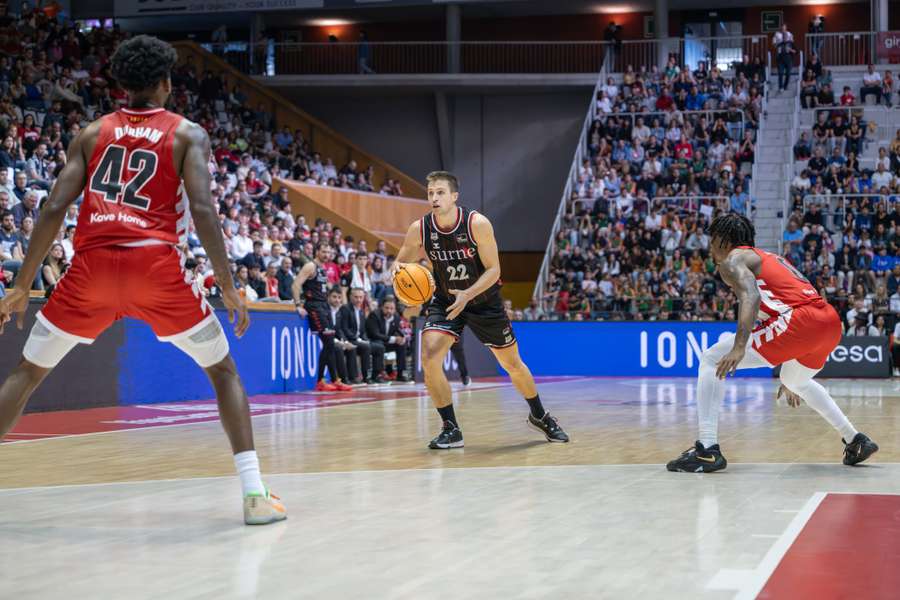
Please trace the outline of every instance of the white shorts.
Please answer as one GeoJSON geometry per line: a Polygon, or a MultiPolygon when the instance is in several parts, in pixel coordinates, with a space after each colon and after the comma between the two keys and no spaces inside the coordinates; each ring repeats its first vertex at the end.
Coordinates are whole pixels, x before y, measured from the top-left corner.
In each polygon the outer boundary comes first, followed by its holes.
{"type": "MultiPolygon", "coordinates": [[[[172,343],[190,357],[202,368],[208,368],[222,361],[229,353],[229,344],[221,325],[215,315],[211,314],[197,325],[184,333],[161,340],[172,343]]],[[[24,358],[39,367],[52,370],[81,340],[57,329],[43,319],[38,318],[31,331],[23,351],[24,358]]]]}

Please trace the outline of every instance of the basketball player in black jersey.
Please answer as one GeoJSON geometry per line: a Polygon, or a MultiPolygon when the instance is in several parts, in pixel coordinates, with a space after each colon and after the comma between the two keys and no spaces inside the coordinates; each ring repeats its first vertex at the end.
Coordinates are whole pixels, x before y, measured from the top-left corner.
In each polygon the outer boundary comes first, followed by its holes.
{"type": "Polygon", "coordinates": [[[427,175],[427,192],[432,211],[411,225],[393,267],[394,275],[402,264],[417,261],[422,250],[432,265],[437,288],[433,299],[426,310],[422,339],[422,360],[426,386],[443,421],[441,433],[428,444],[431,449],[463,448],[463,437],[454,413],[451,390],[442,367],[445,356],[467,325],[480,341],[490,348],[502,367],[508,372],[515,387],[526,399],[531,409],[526,424],[542,433],[549,442],[568,442],[569,438],[554,418],[543,408],[531,373],[520,357],[515,336],[500,297],[500,269],[498,251],[491,224],[487,218],[472,210],[458,206],[458,179],[451,173],[440,171],[427,175]]]}
{"type": "Polygon", "coordinates": [[[299,315],[308,319],[310,330],[317,334],[322,342],[322,347],[319,354],[316,391],[352,391],[352,387],[343,383],[340,379],[337,369],[337,361],[335,341],[335,331],[330,325],[330,310],[327,302],[329,285],[326,272],[323,266],[331,257],[331,245],[326,242],[318,242],[314,260],[307,262],[300,270],[292,285],[292,295],[299,315]],[[327,383],[324,378],[324,372],[326,365],[332,378],[332,383],[327,383]]]}

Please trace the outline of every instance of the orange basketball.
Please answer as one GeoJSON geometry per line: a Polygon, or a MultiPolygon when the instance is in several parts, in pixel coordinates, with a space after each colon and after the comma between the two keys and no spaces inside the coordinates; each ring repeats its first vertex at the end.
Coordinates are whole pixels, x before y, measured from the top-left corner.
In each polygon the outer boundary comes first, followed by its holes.
{"type": "Polygon", "coordinates": [[[435,290],[435,281],[429,270],[418,264],[406,264],[401,266],[394,278],[393,283],[395,294],[402,303],[409,306],[418,306],[430,300],[435,290]]]}

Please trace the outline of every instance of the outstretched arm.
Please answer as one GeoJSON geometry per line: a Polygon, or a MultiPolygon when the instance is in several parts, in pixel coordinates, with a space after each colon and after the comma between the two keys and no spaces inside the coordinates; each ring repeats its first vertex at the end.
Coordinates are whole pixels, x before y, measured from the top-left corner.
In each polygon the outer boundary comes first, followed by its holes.
{"type": "Polygon", "coordinates": [[[455,296],[455,301],[448,309],[448,319],[452,320],[462,312],[468,302],[474,297],[487,290],[499,280],[500,274],[499,252],[491,223],[487,218],[480,214],[476,214],[472,221],[472,236],[477,245],[478,255],[485,269],[481,275],[471,286],[464,290],[449,290],[449,293],[455,296]]]}
{"type": "Polygon", "coordinates": [[[217,211],[212,200],[210,190],[210,176],[208,168],[210,152],[210,143],[206,131],[198,125],[185,121],[185,126],[179,127],[177,134],[186,147],[181,170],[185,188],[189,200],[191,212],[198,236],[211,262],[215,276],[222,291],[223,301],[229,312],[229,321],[235,324],[234,331],[238,338],[243,336],[249,326],[249,317],[245,301],[236,290],[231,275],[226,249],[217,211]],[[235,311],[239,317],[235,323],[235,311]]]}
{"type": "Polygon", "coordinates": [[[738,325],[733,348],[717,365],[717,375],[720,379],[734,373],[744,356],[749,339],[758,314],[761,300],[756,283],[756,278],[749,265],[749,260],[759,260],[755,254],[749,258],[745,256],[743,252],[733,252],[727,259],[719,265],[719,272],[725,282],[735,293],[739,302],[738,325]]]}
{"type": "Polygon", "coordinates": [[[24,326],[24,313],[29,297],[29,291],[38,269],[56,237],[63,223],[68,208],[79,196],[86,186],[87,168],[83,145],[91,130],[89,127],[73,140],[69,147],[69,159],[52,189],[49,198],[43,205],[27,252],[16,279],[16,284],[6,297],[0,300],[0,333],[2,333],[4,324],[10,320],[12,313],[19,313],[17,324],[20,329],[24,326]]]}

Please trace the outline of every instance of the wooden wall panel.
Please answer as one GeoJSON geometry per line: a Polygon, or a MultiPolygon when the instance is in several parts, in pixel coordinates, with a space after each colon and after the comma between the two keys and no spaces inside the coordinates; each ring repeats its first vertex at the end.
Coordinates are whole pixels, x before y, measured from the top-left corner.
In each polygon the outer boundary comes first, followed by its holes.
{"type": "Polygon", "coordinates": [[[182,41],[174,43],[182,62],[191,62],[200,74],[207,69],[224,74],[229,88],[238,83],[248,98],[248,104],[256,108],[261,102],[274,116],[278,127],[289,126],[292,130],[301,129],[306,133],[314,149],[320,152],[323,157],[332,157],[338,170],[353,156],[363,169],[371,164],[376,166],[376,181],[372,184],[377,190],[383,184],[385,176],[399,180],[405,193],[412,197],[424,198],[426,194],[424,185],[383,160],[367,152],[314,117],[299,109],[287,98],[259,83],[193,42],[182,41]]]}

